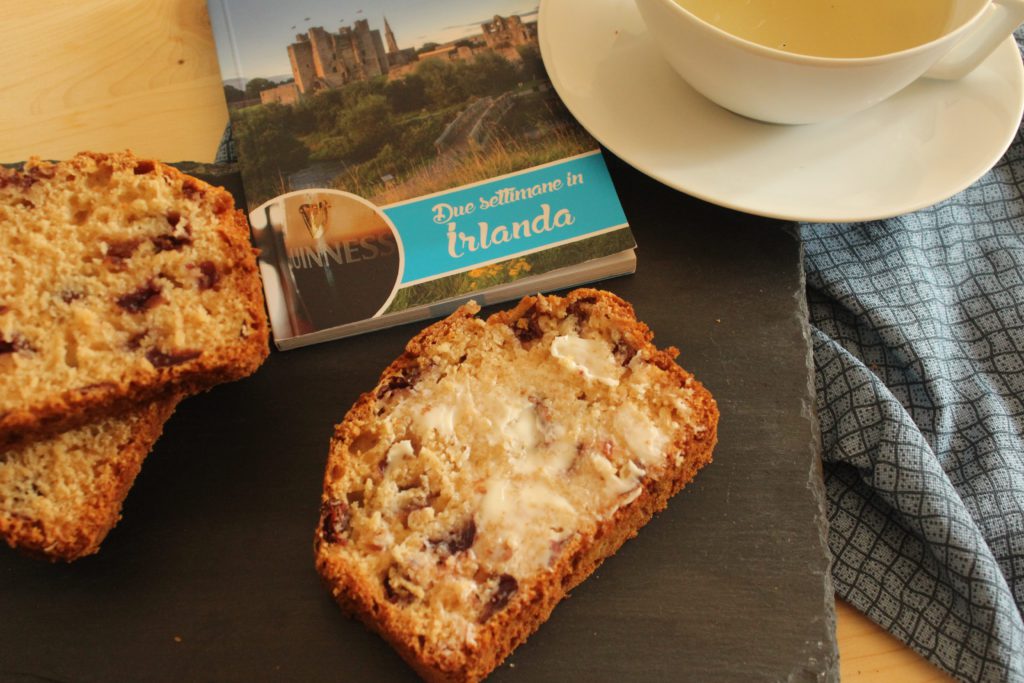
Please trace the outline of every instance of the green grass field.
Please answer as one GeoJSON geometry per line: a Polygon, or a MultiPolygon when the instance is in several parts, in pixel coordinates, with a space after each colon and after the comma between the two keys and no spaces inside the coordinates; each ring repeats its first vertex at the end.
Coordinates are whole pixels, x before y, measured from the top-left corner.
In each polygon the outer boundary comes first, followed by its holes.
{"type": "MultiPolygon", "coordinates": [[[[424,164],[395,184],[381,183],[351,191],[366,197],[379,206],[384,206],[413,197],[421,196],[512,173],[596,149],[596,143],[586,134],[574,128],[554,129],[550,134],[534,140],[504,139],[494,140],[484,148],[440,158],[424,164]]],[[[351,182],[343,176],[336,179],[339,188],[351,182]]]]}

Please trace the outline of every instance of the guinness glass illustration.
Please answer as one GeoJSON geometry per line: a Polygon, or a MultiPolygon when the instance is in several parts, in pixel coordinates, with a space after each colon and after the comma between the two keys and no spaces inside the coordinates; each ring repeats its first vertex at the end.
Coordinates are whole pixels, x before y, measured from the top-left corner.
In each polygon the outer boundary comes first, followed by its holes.
{"type": "Polygon", "coordinates": [[[364,200],[348,193],[330,190],[297,191],[275,198],[252,213],[250,217],[258,246],[263,250],[263,263],[275,265],[277,287],[280,291],[273,295],[267,294],[276,337],[284,338],[374,317],[382,312],[390,301],[399,280],[400,255],[393,228],[382,212],[364,200]]]}
{"type": "Polygon", "coordinates": [[[328,224],[328,220],[330,209],[330,205],[324,200],[314,201],[314,197],[307,193],[308,202],[299,206],[299,210],[307,229],[313,238],[318,240],[322,244],[324,235],[328,224]]]}
{"type": "MultiPolygon", "coordinates": [[[[325,238],[330,212],[330,204],[324,199],[316,200],[312,194],[306,193],[307,202],[299,205],[298,210],[303,221],[312,238],[316,241],[318,254],[327,254],[327,246],[325,238]]],[[[334,288],[334,277],[329,265],[329,259],[323,259],[324,277],[329,287],[334,288]]]]}

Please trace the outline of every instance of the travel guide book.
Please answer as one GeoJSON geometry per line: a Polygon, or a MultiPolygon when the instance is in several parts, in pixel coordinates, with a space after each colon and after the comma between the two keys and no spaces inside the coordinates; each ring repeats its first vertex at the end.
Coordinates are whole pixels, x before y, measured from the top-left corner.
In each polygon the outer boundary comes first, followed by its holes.
{"type": "Polygon", "coordinates": [[[572,286],[634,271],[636,246],[597,143],[572,118],[550,85],[540,56],[535,5],[514,0],[382,0],[366,4],[352,0],[208,0],[254,243],[261,249],[260,266],[276,345],[286,349],[449,313],[470,298],[484,305],[539,291],[572,286]]]}

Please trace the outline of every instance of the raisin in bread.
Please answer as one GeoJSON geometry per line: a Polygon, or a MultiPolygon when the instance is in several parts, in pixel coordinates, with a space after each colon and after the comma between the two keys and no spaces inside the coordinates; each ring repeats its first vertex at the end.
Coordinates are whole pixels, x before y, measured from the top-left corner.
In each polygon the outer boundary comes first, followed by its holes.
{"type": "Polygon", "coordinates": [[[107,534],[120,518],[121,506],[145,459],[177,404],[178,397],[157,400],[118,417],[108,418],[0,453],[0,534],[12,548],[52,560],[71,561],[96,552],[107,534]]]}
{"type": "Polygon", "coordinates": [[[611,293],[579,289],[565,297],[528,297],[512,310],[479,320],[473,303],[420,333],[383,375],[373,391],[362,396],[335,431],[328,460],[315,552],[318,570],[341,606],[381,634],[421,676],[432,681],[477,681],[484,677],[546,620],[557,603],[640,528],[710,460],[717,433],[718,410],[708,390],[675,363],[676,349],[657,350],[648,327],[637,321],[630,305],[611,293]]]}
{"type": "Polygon", "coordinates": [[[59,164],[30,160],[22,172],[0,168],[0,449],[24,439],[69,428],[164,394],[173,385],[176,391],[193,392],[252,373],[268,354],[268,334],[257,267],[244,216],[235,210],[231,195],[160,163],[126,154],[84,153],[59,164]]]}

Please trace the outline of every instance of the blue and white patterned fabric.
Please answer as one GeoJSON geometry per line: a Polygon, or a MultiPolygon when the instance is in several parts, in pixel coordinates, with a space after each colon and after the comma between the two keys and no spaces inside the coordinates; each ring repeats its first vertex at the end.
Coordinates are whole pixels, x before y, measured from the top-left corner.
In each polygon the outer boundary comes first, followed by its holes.
{"type": "Polygon", "coordinates": [[[839,595],[939,666],[964,681],[1024,681],[1024,281],[1024,136],[1020,132],[999,165],[967,190],[931,208],[894,219],[858,224],[809,224],[801,226],[816,369],[817,400],[823,440],[834,584],[839,595]]]}

